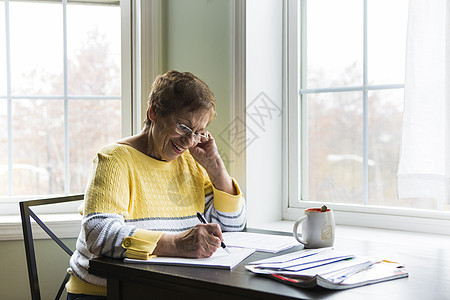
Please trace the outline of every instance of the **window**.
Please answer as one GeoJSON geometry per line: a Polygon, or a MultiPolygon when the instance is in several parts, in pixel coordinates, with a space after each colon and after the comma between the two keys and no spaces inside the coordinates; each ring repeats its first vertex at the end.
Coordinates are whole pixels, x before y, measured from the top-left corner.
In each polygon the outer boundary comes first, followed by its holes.
{"type": "Polygon", "coordinates": [[[303,175],[308,179],[303,190],[303,199],[342,203],[399,206],[396,197],[396,176],[401,138],[405,58],[407,1],[368,1],[365,8],[364,1],[354,0],[341,1],[322,0],[306,2],[302,17],[306,19],[305,26],[300,29],[305,42],[300,50],[303,54],[300,92],[302,109],[306,111],[305,117],[302,121],[302,131],[307,145],[303,171],[303,175]]]}
{"type": "MultiPolygon", "coordinates": [[[[404,93],[405,56],[408,0],[395,1],[381,0],[348,0],[342,1],[324,0],[304,1],[289,1],[288,20],[288,66],[297,66],[298,73],[289,72],[289,118],[288,122],[289,148],[288,178],[289,196],[288,211],[292,212],[299,208],[326,203],[343,212],[366,212],[383,215],[392,214],[409,216],[417,214],[411,210],[438,210],[437,199],[397,199],[397,171],[400,154],[404,93]]],[[[365,225],[362,218],[352,224],[365,225]]],[[[448,203],[443,210],[450,210],[448,203]]],[[[445,220],[449,216],[439,215],[445,220]]]]}
{"type": "Polygon", "coordinates": [[[0,81],[0,202],[5,203],[26,197],[42,195],[83,193],[85,189],[92,159],[100,147],[121,137],[121,13],[119,1],[99,1],[0,1],[0,58],[1,62],[0,81]]]}

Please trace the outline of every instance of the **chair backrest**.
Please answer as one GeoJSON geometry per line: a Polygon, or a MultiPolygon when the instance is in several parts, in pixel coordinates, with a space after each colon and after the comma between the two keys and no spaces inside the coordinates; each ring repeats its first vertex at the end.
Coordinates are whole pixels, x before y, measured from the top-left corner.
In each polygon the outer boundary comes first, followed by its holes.
{"type": "MultiPolygon", "coordinates": [[[[41,299],[35,253],[31,223],[30,217],[33,218],[40,227],[70,256],[74,253],[54,234],[30,208],[30,207],[54,204],[75,201],[83,200],[85,194],[78,194],[66,196],[23,201],[19,202],[25,248],[30,286],[32,298],[34,300],[39,300],[41,299]]],[[[70,276],[71,275],[67,273],[60,287],[55,299],[59,299],[70,276]]]]}

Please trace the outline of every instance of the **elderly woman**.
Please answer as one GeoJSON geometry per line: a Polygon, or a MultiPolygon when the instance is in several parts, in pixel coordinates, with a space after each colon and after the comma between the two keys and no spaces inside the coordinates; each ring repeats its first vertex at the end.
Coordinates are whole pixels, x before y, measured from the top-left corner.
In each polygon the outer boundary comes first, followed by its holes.
{"type": "Polygon", "coordinates": [[[89,259],[102,256],[120,258],[124,257],[148,259],[153,255],[187,257],[210,257],[222,243],[222,231],[238,231],[244,229],[246,217],[244,199],[236,181],[230,177],[219,154],[213,136],[205,129],[215,117],[215,102],[213,94],[205,83],[192,74],[170,71],[155,80],[150,93],[146,124],[140,133],[106,146],[97,153],[86,191],[83,212],[82,228],[76,244],[76,250],[70,260],[72,276],[67,285],[68,299],[101,299],[106,293],[106,280],[88,273],[89,259]],[[203,212],[210,224],[199,224],[196,211],[203,212]]]}

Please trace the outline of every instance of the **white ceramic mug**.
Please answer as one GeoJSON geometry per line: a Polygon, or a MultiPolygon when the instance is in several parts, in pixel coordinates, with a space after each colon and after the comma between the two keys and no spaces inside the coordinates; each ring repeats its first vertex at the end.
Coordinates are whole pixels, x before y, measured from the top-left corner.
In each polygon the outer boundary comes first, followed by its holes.
{"type": "Polygon", "coordinates": [[[311,208],[305,209],[305,215],[299,218],[295,223],[293,229],[293,234],[297,241],[305,245],[305,248],[316,248],[329,247],[333,246],[335,237],[335,224],[333,211],[325,206],[321,208],[311,208]],[[298,237],[298,227],[302,222],[302,237],[298,237]]]}

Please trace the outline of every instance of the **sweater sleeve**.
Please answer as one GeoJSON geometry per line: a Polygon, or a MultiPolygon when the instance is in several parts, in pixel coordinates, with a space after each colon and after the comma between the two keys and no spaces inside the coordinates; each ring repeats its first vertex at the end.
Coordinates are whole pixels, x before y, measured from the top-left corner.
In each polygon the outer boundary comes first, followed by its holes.
{"type": "Polygon", "coordinates": [[[235,179],[232,178],[233,183],[237,191],[237,195],[232,195],[217,189],[210,183],[206,185],[205,194],[205,216],[209,222],[216,223],[220,225],[222,231],[240,231],[244,229],[246,224],[246,216],[245,201],[241,190],[235,179]]]}
{"type": "Polygon", "coordinates": [[[125,162],[127,157],[121,157],[122,153],[116,153],[112,155],[108,153],[98,153],[94,161],[93,172],[90,179],[86,193],[84,208],[84,217],[82,223],[86,246],[86,250],[96,256],[126,257],[141,258],[148,257],[153,251],[162,233],[137,228],[136,226],[125,223],[125,219],[128,215],[130,180],[127,168],[125,162]]]}
{"type": "Polygon", "coordinates": [[[158,241],[163,234],[163,232],[158,232],[141,229],[138,229],[132,236],[128,236],[123,240],[122,247],[126,249],[125,255],[127,258],[140,259],[146,260],[152,257],[153,252],[156,247],[158,241]]]}
{"type": "Polygon", "coordinates": [[[130,187],[129,180],[130,182],[128,171],[125,163],[120,160],[123,154],[107,152],[99,152],[93,162],[92,173],[89,179],[85,197],[84,208],[83,214],[86,216],[95,213],[108,213],[117,214],[127,218],[128,214],[128,209],[130,198],[129,191],[130,187]]]}

